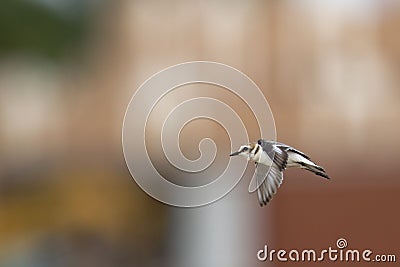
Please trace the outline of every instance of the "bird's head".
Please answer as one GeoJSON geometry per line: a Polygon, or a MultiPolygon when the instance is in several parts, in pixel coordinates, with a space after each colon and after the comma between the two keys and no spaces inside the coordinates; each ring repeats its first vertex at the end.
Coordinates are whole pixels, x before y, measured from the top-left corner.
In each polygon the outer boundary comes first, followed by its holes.
{"type": "Polygon", "coordinates": [[[253,152],[256,144],[252,143],[249,144],[245,145],[244,145],[240,147],[238,151],[232,153],[230,156],[236,156],[238,155],[247,158],[249,160],[253,158],[255,156],[253,152]]]}

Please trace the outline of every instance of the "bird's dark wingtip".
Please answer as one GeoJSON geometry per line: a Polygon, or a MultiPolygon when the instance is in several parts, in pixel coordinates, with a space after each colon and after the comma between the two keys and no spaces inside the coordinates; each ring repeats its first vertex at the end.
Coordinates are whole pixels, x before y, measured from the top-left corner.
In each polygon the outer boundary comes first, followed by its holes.
{"type": "Polygon", "coordinates": [[[332,179],[324,172],[316,172],[315,174],[329,180],[332,179]]]}

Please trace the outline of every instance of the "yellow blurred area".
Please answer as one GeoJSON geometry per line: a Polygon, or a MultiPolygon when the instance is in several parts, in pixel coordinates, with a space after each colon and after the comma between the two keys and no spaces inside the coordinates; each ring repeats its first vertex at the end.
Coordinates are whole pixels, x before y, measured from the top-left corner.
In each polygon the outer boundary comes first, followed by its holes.
{"type": "Polygon", "coordinates": [[[80,228],[102,234],[111,239],[120,238],[127,234],[133,234],[138,235],[142,234],[144,225],[152,229],[148,231],[148,235],[157,235],[153,229],[160,229],[161,220],[155,216],[157,207],[149,205],[147,210],[146,207],[145,195],[139,192],[137,187],[130,181],[123,183],[117,180],[125,178],[105,170],[103,172],[82,170],[75,172],[49,173],[48,178],[57,176],[56,181],[45,182],[37,182],[28,188],[14,188],[3,194],[1,203],[2,217],[8,220],[1,220],[0,227],[2,234],[2,243],[5,247],[13,237],[23,238],[31,232],[44,231],[54,231],[71,228],[80,228]],[[151,220],[147,220],[151,215],[155,217],[151,220]],[[96,177],[95,181],[87,177],[96,177]],[[137,203],[141,203],[140,207],[137,203]]]}

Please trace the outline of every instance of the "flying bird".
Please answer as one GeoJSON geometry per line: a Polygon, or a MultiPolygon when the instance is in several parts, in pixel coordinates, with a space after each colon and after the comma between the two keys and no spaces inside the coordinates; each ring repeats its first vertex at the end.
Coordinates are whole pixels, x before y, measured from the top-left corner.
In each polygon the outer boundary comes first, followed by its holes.
{"type": "Polygon", "coordinates": [[[292,147],[285,144],[268,140],[260,139],[256,142],[241,146],[238,151],[229,155],[232,156],[242,156],[256,163],[256,169],[252,181],[256,182],[258,197],[259,202],[261,206],[266,205],[272,198],[283,181],[283,172],[286,168],[295,167],[305,169],[325,178],[330,180],[330,178],[322,167],[313,162],[306,154],[292,147]]]}

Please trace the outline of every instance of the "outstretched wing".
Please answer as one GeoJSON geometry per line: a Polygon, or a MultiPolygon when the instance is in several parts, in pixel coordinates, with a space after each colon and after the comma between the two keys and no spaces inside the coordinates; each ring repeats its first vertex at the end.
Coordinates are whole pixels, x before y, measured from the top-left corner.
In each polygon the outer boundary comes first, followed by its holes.
{"type": "Polygon", "coordinates": [[[292,147],[285,144],[276,142],[276,146],[280,147],[283,151],[284,150],[288,151],[293,152],[300,155],[309,160],[310,160],[310,157],[308,156],[304,153],[292,147]]]}
{"type": "Polygon", "coordinates": [[[281,147],[275,142],[266,141],[261,139],[257,142],[263,147],[263,149],[272,160],[273,162],[271,166],[267,166],[262,164],[257,164],[256,170],[253,179],[256,179],[257,183],[257,190],[259,202],[261,206],[265,205],[271,200],[273,196],[277,191],[283,180],[283,171],[286,167],[288,159],[288,155],[285,147],[281,147]]]}
{"type": "Polygon", "coordinates": [[[266,205],[273,197],[276,193],[281,184],[283,180],[283,173],[279,169],[275,163],[271,167],[261,164],[257,164],[255,176],[256,174],[257,181],[263,181],[257,184],[259,185],[258,190],[257,188],[258,199],[261,206],[266,205]]]}

